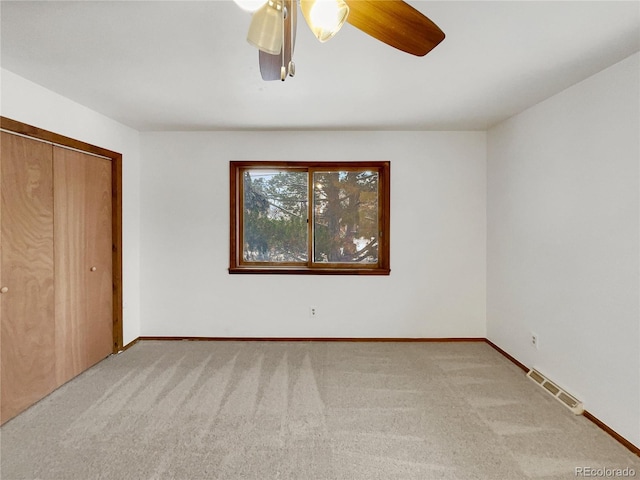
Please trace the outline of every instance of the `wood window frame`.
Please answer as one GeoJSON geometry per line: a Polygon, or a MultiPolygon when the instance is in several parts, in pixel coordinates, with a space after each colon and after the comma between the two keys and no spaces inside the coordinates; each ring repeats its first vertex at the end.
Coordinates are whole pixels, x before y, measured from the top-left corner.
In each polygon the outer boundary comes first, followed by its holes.
{"type": "Polygon", "coordinates": [[[49,131],[5,117],[0,116],[0,128],[12,133],[92,154],[107,158],[111,161],[112,183],[112,264],[113,286],[113,334],[112,353],[117,353],[123,349],[123,291],[122,234],[122,154],[49,131]]]}
{"type": "MultiPolygon", "coordinates": [[[[296,161],[230,161],[230,261],[228,270],[230,274],[301,274],[324,275],[390,275],[390,161],[332,161],[318,162],[296,161]],[[371,170],[377,171],[379,176],[378,185],[378,263],[367,264],[322,263],[313,261],[313,222],[310,208],[308,235],[309,243],[307,263],[244,262],[242,258],[243,250],[242,242],[243,234],[243,173],[246,169],[306,171],[311,174],[315,171],[324,171],[328,169],[336,171],[371,170]]],[[[309,205],[312,204],[313,183],[309,181],[309,205]]]]}

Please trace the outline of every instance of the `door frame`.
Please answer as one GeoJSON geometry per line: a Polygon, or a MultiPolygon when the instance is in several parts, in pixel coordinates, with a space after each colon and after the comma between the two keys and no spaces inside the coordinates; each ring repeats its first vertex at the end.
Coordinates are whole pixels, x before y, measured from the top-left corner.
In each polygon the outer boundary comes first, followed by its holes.
{"type": "Polygon", "coordinates": [[[123,300],[122,277],[122,154],[36,127],[6,117],[0,116],[0,129],[13,133],[61,146],[104,157],[111,161],[112,181],[112,235],[113,309],[113,331],[112,352],[117,353],[123,349],[123,300]]]}

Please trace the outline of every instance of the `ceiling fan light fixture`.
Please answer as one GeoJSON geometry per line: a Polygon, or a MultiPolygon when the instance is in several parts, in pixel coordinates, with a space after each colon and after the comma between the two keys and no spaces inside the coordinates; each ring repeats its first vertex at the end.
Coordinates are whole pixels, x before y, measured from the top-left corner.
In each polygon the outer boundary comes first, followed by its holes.
{"type": "Polygon", "coordinates": [[[247,37],[247,41],[258,49],[270,54],[278,54],[282,48],[283,24],[283,2],[280,0],[269,0],[253,14],[247,37]]]}
{"type": "Polygon", "coordinates": [[[242,9],[249,12],[254,12],[265,4],[267,0],[234,0],[235,3],[242,9]]]}
{"type": "Polygon", "coordinates": [[[342,0],[300,0],[300,8],[307,23],[311,30],[320,42],[325,42],[330,39],[340,30],[347,18],[349,13],[349,6],[342,0]]]}

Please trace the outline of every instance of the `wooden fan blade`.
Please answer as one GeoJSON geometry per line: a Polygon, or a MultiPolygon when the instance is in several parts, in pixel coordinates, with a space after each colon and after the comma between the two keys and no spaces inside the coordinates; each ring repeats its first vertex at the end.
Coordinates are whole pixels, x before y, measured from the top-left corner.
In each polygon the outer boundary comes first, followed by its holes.
{"type": "Polygon", "coordinates": [[[418,56],[423,56],[436,47],[446,36],[437,25],[413,7],[401,0],[345,0],[350,10],[347,22],[375,38],[391,46],[408,53],[418,56]]]}
{"type": "MultiPolygon", "coordinates": [[[[284,4],[287,9],[289,14],[284,23],[284,48],[285,60],[284,65],[287,67],[292,58],[295,45],[295,40],[297,25],[297,0],[285,0],[284,4]]],[[[270,54],[259,50],[259,63],[262,79],[266,81],[281,80],[282,54],[270,54]]]]}

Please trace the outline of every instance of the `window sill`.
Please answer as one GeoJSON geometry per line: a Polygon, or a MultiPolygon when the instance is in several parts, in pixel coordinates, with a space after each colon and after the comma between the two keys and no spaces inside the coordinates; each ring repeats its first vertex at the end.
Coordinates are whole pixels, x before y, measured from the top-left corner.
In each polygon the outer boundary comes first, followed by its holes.
{"type": "Polygon", "coordinates": [[[270,266],[271,267],[232,267],[228,269],[229,274],[283,274],[306,275],[371,275],[386,276],[390,275],[390,269],[386,268],[362,268],[358,269],[354,268],[313,268],[301,267],[297,268],[288,266],[279,268],[270,266]]]}

